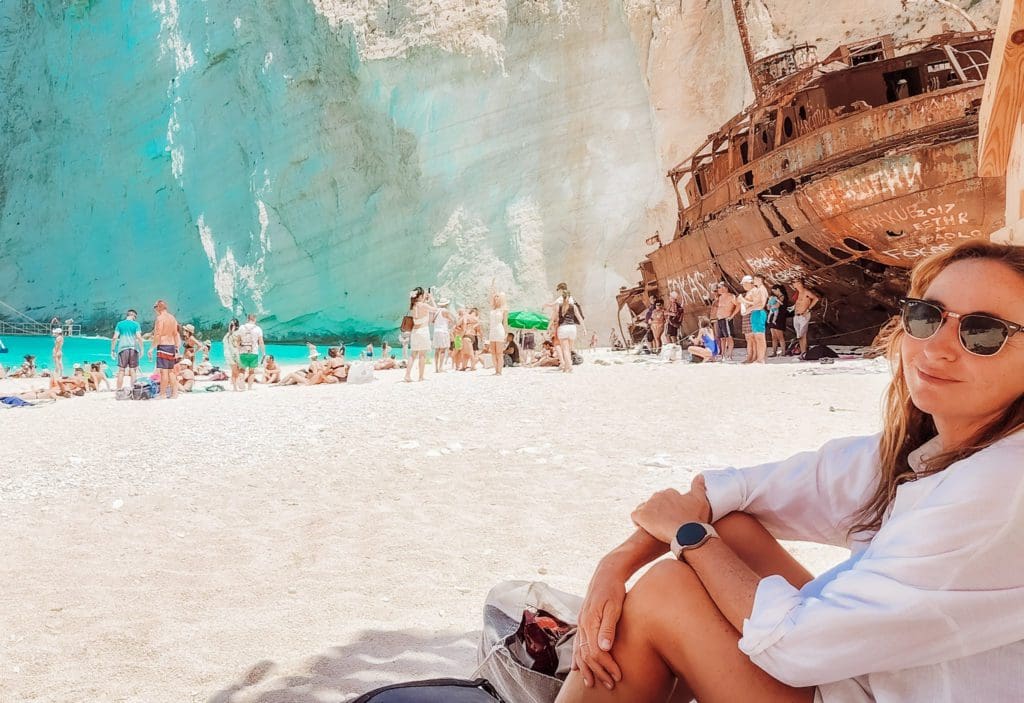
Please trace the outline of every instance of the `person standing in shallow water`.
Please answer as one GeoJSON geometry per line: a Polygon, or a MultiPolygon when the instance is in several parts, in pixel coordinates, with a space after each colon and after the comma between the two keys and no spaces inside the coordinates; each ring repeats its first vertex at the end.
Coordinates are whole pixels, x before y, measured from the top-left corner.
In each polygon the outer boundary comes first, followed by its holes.
{"type": "Polygon", "coordinates": [[[908,299],[879,337],[892,369],[880,434],[832,440],[819,449],[756,467],[703,472],[684,494],[672,489],[658,492],[631,513],[637,531],[599,563],[580,612],[572,668],[556,703],[626,703],[770,701],[781,703],[958,703],[962,701],[1017,701],[1024,686],[1024,620],[1013,615],[1024,611],[1024,363],[1024,249],[971,240],[919,263],[912,273],[908,299]],[[798,540],[848,547],[851,558],[817,577],[812,576],[776,540],[798,540]],[[632,574],[671,550],[673,559],[659,560],[627,591],[632,574]]]}

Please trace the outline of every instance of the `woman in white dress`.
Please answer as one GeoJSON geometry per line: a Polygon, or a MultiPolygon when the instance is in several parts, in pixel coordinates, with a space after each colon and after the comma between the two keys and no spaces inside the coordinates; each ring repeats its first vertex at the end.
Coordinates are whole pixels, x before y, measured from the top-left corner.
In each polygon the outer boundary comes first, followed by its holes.
{"type": "Polygon", "coordinates": [[[438,309],[433,306],[432,295],[424,291],[422,287],[416,287],[410,294],[410,310],[409,314],[413,319],[413,328],[410,334],[410,345],[411,357],[406,367],[404,382],[412,382],[411,373],[414,365],[418,365],[418,381],[423,381],[427,354],[431,348],[431,340],[429,324],[430,317],[438,309]]]}
{"type": "Polygon", "coordinates": [[[435,366],[435,373],[442,373],[444,369],[444,364],[452,343],[451,329],[454,319],[448,308],[449,300],[441,299],[438,303],[436,311],[433,315],[434,330],[433,335],[433,342],[435,366]]]}
{"type": "Polygon", "coordinates": [[[697,477],[687,493],[661,490],[631,514],[638,531],[600,562],[581,610],[572,671],[557,703],[672,700],[850,703],[941,703],[1021,700],[1024,680],[1024,333],[1024,247],[1001,246],[976,238],[922,262],[914,270],[901,314],[882,331],[892,374],[880,434],[829,441],[820,450],[752,468],[709,471],[697,477]],[[777,539],[817,542],[850,548],[851,559],[814,578],[778,543],[777,539]],[[627,593],[626,582],[639,568],[670,551],[675,558],[656,562],[627,593]]]}
{"type": "Polygon", "coordinates": [[[506,345],[506,332],[508,311],[505,294],[498,292],[493,292],[491,296],[491,308],[489,318],[488,341],[488,349],[491,355],[496,375],[501,375],[504,364],[504,349],[506,345]]]}

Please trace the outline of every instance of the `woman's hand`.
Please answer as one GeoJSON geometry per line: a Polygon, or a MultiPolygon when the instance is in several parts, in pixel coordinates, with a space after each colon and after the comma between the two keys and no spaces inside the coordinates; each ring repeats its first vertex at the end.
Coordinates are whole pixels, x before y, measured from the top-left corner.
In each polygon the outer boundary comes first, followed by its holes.
{"type": "Polygon", "coordinates": [[[596,682],[611,690],[621,678],[621,671],[610,653],[615,636],[616,627],[621,614],[626,592],[625,586],[628,576],[622,570],[602,562],[591,579],[580,613],[577,635],[574,639],[572,669],[580,671],[586,687],[591,687],[596,682]]]}
{"type": "Polygon", "coordinates": [[[711,518],[711,509],[705,493],[703,477],[699,476],[693,481],[690,492],[683,494],[674,489],[667,489],[654,494],[651,498],[638,506],[633,512],[631,517],[635,525],[663,543],[670,544],[680,526],[687,522],[708,522],[711,518]]]}

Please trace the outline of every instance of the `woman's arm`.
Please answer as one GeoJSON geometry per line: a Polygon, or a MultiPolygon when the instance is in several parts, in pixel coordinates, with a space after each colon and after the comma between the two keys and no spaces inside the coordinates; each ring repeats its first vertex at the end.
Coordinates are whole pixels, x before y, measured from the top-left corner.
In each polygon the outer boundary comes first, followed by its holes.
{"type": "Polygon", "coordinates": [[[771,576],[760,582],[738,646],[759,666],[778,679],[792,686],[815,685],[870,673],[925,666],[966,657],[1024,640],[1024,555],[1019,536],[1024,533],[1024,472],[1024,436],[980,452],[937,475],[900,486],[892,516],[848,569],[823,586],[814,597],[802,593],[780,577],[771,576]]]}
{"type": "Polygon", "coordinates": [[[707,497],[717,520],[734,511],[742,511],[757,517],[775,538],[809,541],[849,548],[848,521],[867,501],[877,484],[879,436],[873,435],[832,440],[814,452],[803,452],[785,460],[743,469],[727,469],[703,472],[707,497]]]}

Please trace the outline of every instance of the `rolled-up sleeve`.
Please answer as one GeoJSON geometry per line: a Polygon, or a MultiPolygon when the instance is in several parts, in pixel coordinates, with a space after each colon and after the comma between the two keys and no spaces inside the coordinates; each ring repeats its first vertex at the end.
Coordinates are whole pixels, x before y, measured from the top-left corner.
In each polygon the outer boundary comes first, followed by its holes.
{"type": "Polygon", "coordinates": [[[1024,525],[1024,441],[994,446],[954,465],[943,472],[900,487],[889,519],[852,566],[821,585],[812,582],[799,591],[777,575],[761,580],[750,617],[744,622],[740,648],[759,666],[779,680],[794,686],[820,685],[873,672],[911,668],[962,658],[1024,639],[1024,525]]]}
{"type": "Polygon", "coordinates": [[[879,435],[832,440],[816,451],[800,453],[786,460],[743,469],[727,469],[703,472],[713,516],[718,519],[733,511],[744,511],[756,516],[774,536],[781,539],[802,540],[847,547],[849,543],[847,536],[849,518],[862,507],[877,482],[879,435]]]}

